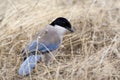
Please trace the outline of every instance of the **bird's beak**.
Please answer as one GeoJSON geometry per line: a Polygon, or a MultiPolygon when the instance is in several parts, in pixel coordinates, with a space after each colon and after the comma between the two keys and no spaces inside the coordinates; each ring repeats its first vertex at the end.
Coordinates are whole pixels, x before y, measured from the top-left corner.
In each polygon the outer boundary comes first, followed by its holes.
{"type": "Polygon", "coordinates": [[[74,32],[75,31],[73,27],[72,27],[68,29],[70,32],[74,32]]]}

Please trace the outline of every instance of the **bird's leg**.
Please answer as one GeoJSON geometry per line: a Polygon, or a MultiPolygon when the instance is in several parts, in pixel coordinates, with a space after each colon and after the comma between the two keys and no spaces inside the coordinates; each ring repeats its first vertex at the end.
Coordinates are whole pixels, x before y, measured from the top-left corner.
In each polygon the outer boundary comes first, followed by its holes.
{"type": "Polygon", "coordinates": [[[45,56],[45,65],[48,66],[50,65],[50,62],[52,58],[50,54],[48,53],[46,53],[45,56]]]}

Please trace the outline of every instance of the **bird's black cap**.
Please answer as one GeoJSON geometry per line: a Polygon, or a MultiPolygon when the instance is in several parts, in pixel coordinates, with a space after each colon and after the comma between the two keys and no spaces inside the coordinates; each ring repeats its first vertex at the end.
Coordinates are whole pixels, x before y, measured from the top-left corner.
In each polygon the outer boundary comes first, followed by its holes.
{"type": "Polygon", "coordinates": [[[66,29],[72,32],[74,32],[73,28],[72,28],[71,24],[67,19],[62,17],[59,17],[55,19],[50,25],[51,25],[53,26],[58,25],[65,28],[66,29]]]}

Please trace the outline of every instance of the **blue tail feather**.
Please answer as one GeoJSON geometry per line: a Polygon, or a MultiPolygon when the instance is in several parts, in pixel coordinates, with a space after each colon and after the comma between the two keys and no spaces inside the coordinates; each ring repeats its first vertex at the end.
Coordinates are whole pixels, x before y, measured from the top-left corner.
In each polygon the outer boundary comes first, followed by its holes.
{"type": "Polygon", "coordinates": [[[18,73],[20,75],[26,75],[30,74],[33,69],[39,60],[40,60],[41,56],[42,55],[32,55],[28,57],[27,58],[20,66],[18,73]]]}

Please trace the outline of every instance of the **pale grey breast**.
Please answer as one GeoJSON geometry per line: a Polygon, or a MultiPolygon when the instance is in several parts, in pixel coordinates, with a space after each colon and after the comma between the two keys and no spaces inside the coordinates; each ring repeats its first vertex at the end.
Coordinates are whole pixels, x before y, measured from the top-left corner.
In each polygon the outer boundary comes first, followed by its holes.
{"type": "Polygon", "coordinates": [[[53,26],[48,26],[40,32],[41,33],[37,35],[38,41],[38,42],[48,44],[54,44],[59,43],[60,44],[62,40],[60,36],[54,28],[53,26]]]}

